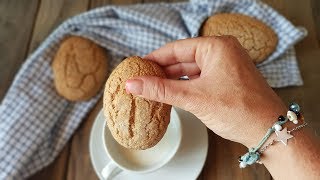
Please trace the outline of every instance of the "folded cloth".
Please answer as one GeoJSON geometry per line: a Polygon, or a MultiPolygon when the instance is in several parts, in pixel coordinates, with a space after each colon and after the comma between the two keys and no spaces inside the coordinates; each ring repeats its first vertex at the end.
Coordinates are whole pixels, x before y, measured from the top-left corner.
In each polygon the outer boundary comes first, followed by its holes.
{"type": "Polygon", "coordinates": [[[62,39],[70,35],[79,35],[90,39],[107,49],[111,57],[109,64],[109,72],[125,56],[137,55],[142,56],[173,40],[198,36],[199,29],[203,21],[212,14],[222,12],[235,12],[245,14],[259,19],[268,25],[277,33],[279,40],[276,50],[265,62],[258,66],[261,71],[272,87],[281,87],[293,85],[301,85],[302,83],[294,52],[293,45],[305,36],[306,32],[293,26],[289,21],[268,6],[258,1],[248,0],[218,0],[212,1],[193,0],[189,2],[168,4],[164,3],[154,4],[145,4],[126,6],[107,6],[90,11],[69,19],[57,28],[25,62],[17,74],[0,107],[0,179],[20,179],[25,178],[51,163],[61,150],[80,123],[101,96],[101,92],[97,96],[86,102],[71,102],[58,95],[54,88],[52,71],[50,65],[53,58],[62,39]]]}

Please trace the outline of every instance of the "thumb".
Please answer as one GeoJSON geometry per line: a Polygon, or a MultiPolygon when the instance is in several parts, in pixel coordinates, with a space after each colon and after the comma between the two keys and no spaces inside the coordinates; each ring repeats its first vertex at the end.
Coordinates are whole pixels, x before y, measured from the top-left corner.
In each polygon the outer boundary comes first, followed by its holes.
{"type": "Polygon", "coordinates": [[[127,93],[131,93],[135,95],[139,95],[141,97],[163,103],[168,104],[179,107],[185,109],[189,101],[188,100],[192,93],[192,86],[188,85],[189,81],[174,80],[161,78],[153,76],[142,76],[140,77],[136,77],[132,79],[126,81],[126,89],[127,93]]]}

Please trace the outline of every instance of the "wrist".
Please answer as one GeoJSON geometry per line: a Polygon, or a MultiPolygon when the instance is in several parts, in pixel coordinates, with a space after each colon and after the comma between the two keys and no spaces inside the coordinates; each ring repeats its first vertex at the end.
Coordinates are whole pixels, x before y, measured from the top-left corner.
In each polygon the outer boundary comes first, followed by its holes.
{"type": "Polygon", "coordinates": [[[269,111],[265,111],[256,117],[255,118],[256,120],[252,122],[249,126],[248,124],[248,129],[244,135],[243,141],[241,143],[248,148],[251,148],[257,146],[260,141],[267,132],[269,128],[271,128],[273,124],[277,121],[280,115],[286,116],[287,109],[283,104],[279,104],[273,108],[268,110],[269,111]]]}
{"type": "Polygon", "coordinates": [[[291,133],[300,129],[306,126],[307,124],[304,120],[304,119],[300,112],[300,108],[298,104],[294,103],[290,105],[289,110],[286,115],[288,117],[285,117],[281,115],[275,123],[269,128],[267,132],[260,141],[258,145],[253,148],[249,148],[248,152],[240,157],[239,160],[240,164],[239,166],[244,169],[247,165],[251,165],[258,162],[262,162],[261,159],[262,154],[266,154],[264,152],[268,147],[277,143],[278,142],[282,142],[286,147],[288,143],[288,140],[294,137],[291,133]],[[294,124],[298,124],[298,125],[294,127],[290,126],[294,124]],[[293,128],[288,130],[288,126],[293,128]],[[274,133],[275,131],[276,137],[275,137],[273,133],[274,133]],[[286,123],[291,121],[293,124],[290,123],[286,123]],[[269,137],[272,136],[274,137],[269,137]]]}

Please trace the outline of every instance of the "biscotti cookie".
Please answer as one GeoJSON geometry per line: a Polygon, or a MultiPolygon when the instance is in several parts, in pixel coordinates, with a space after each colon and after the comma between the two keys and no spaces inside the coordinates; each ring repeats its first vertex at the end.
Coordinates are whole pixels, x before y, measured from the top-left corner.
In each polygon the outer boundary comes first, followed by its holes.
{"type": "Polygon", "coordinates": [[[104,114],[107,119],[107,125],[116,141],[126,148],[143,150],[154,146],[161,140],[167,129],[170,119],[171,106],[169,105],[149,100],[126,93],[125,84],[127,80],[137,76],[150,75],[152,76],[165,77],[165,74],[162,70],[159,65],[151,61],[140,58],[140,57],[135,56],[127,58],[120,63],[113,71],[106,82],[103,101],[103,110],[104,114]]]}
{"type": "Polygon", "coordinates": [[[101,88],[104,83],[107,72],[107,58],[105,50],[91,41],[81,37],[73,36],[64,40],[61,44],[57,52],[53,61],[52,66],[54,77],[54,82],[56,89],[59,94],[67,99],[72,101],[76,101],[87,100],[94,96],[101,88]]]}
{"type": "Polygon", "coordinates": [[[223,13],[221,14],[217,14],[210,17],[205,21],[202,27],[201,34],[203,36],[210,36],[217,35],[215,36],[224,35],[231,35],[237,38],[241,44],[248,52],[250,56],[255,63],[259,63],[266,59],[275,49],[278,41],[277,37],[273,30],[266,25],[262,22],[254,18],[245,15],[239,14],[233,14],[223,13]]]}

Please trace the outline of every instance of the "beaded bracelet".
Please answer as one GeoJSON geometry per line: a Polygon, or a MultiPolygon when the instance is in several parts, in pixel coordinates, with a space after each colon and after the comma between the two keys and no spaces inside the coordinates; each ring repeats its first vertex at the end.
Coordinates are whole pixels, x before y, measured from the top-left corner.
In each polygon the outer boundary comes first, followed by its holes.
{"type": "Polygon", "coordinates": [[[296,103],[292,103],[289,107],[289,111],[287,112],[287,116],[285,117],[281,115],[278,117],[278,121],[274,123],[272,127],[268,129],[267,133],[265,135],[259,143],[256,148],[249,148],[249,151],[245,154],[239,157],[239,159],[240,165],[239,163],[240,168],[244,168],[248,165],[251,165],[255,163],[260,163],[260,157],[263,152],[271,145],[273,145],[276,141],[280,141],[285,145],[287,145],[287,140],[293,137],[291,134],[291,132],[298,130],[306,126],[308,124],[304,122],[304,123],[289,131],[288,132],[287,128],[282,129],[282,125],[289,121],[293,122],[294,124],[298,124],[298,118],[303,119],[303,118],[300,112],[300,106],[296,103]],[[278,137],[264,147],[262,148],[263,145],[268,139],[272,134],[274,131],[278,137]]]}

